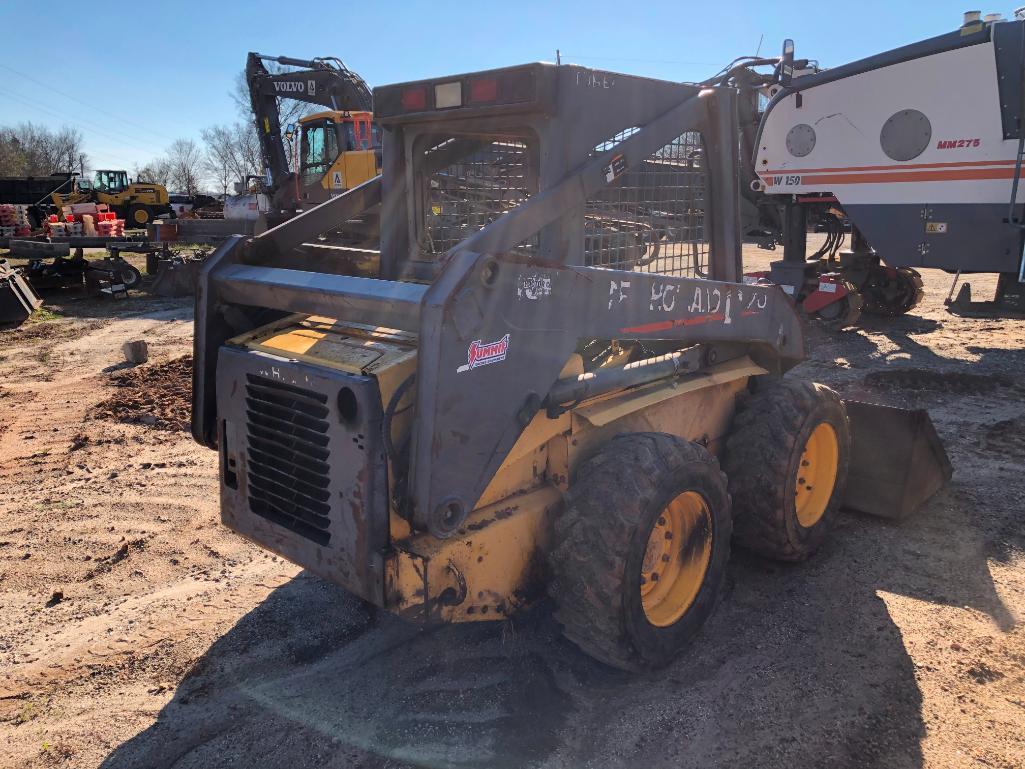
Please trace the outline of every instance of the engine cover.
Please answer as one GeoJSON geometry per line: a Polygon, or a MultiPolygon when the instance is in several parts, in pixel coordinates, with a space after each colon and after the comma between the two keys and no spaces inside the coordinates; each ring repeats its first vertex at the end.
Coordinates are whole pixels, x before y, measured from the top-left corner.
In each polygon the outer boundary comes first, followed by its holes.
{"type": "Polygon", "coordinates": [[[218,355],[217,398],[222,523],[249,539],[374,603],[384,600],[382,553],[388,543],[387,464],[382,446],[382,400],[375,376],[343,371],[258,350],[225,345],[218,355]]]}

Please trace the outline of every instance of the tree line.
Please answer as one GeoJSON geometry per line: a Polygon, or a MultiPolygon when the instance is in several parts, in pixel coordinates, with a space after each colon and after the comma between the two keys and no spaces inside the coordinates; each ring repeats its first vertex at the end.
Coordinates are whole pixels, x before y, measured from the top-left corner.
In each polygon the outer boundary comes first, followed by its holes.
{"type": "MultiPolygon", "coordinates": [[[[233,124],[212,126],[201,131],[202,143],[183,137],[171,143],[163,154],[146,164],[127,169],[134,180],[162,184],[170,190],[190,195],[203,191],[230,194],[236,181],[244,182],[247,176],[260,174],[263,165],[254,126],[237,121],[233,124]]],[[[0,176],[41,176],[72,172],[88,178],[94,169],[85,150],[82,133],[76,128],[65,126],[57,130],[28,122],[12,126],[0,126],[0,176]]]]}
{"type": "MultiPolygon", "coordinates": [[[[146,163],[127,170],[134,180],[161,184],[173,192],[191,195],[204,191],[225,195],[233,193],[236,182],[244,185],[248,176],[262,175],[264,166],[244,74],[239,72],[230,95],[240,117],[236,122],[208,127],[200,131],[201,143],[189,138],[176,139],[163,153],[146,163]]],[[[56,131],[31,123],[23,123],[16,126],[0,127],[0,176],[23,176],[75,172],[87,178],[93,169],[85,152],[82,133],[76,128],[65,126],[56,131]]],[[[279,118],[282,126],[295,122],[313,109],[310,104],[279,98],[279,118]]],[[[289,71],[287,67],[272,67],[272,71],[289,71]]]]}
{"type": "Polygon", "coordinates": [[[24,123],[14,126],[0,126],[0,176],[29,176],[48,175],[53,173],[74,172],[83,173],[88,166],[88,158],[84,150],[82,134],[78,129],[66,126],[57,131],[31,123],[24,123]]]}
{"type": "Polygon", "coordinates": [[[162,184],[170,190],[188,195],[207,190],[222,195],[233,194],[235,182],[244,183],[248,176],[261,174],[263,164],[254,126],[240,122],[232,124],[212,126],[201,131],[202,145],[191,139],[184,138],[174,141],[161,156],[146,164],[133,169],[135,179],[162,184]]]}

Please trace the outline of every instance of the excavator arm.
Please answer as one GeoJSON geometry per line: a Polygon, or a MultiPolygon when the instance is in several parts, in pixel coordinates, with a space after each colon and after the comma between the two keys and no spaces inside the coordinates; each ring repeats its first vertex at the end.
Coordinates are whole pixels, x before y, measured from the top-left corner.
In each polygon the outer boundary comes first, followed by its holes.
{"type": "Polygon", "coordinates": [[[295,208],[293,173],[289,170],[287,153],[279,120],[278,99],[283,98],[320,105],[333,110],[372,111],[372,94],[365,81],[336,58],[328,57],[305,60],[282,56],[271,56],[249,52],[245,73],[266,171],[270,186],[268,192],[275,207],[280,209],[295,208]],[[273,73],[266,68],[265,61],[300,68],[289,72],[273,73]]]}

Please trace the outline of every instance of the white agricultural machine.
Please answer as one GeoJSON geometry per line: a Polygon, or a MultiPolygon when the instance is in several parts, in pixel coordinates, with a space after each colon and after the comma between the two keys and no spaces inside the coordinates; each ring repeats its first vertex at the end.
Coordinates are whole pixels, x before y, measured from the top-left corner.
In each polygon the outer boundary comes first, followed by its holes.
{"type": "Polygon", "coordinates": [[[742,60],[714,83],[730,82],[744,93],[741,118],[744,149],[754,163],[748,174],[750,214],[756,207],[762,227],[782,233],[783,259],[773,263],[770,272],[748,276],[782,285],[809,315],[840,326],[854,323],[862,310],[879,315],[902,315],[922,299],[921,267],[943,269],[955,275],[947,305],[957,312],[1025,313],[1022,205],[1025,195],[1018,182],[1025,145],[1025,11],[1021,9],[1013,21],[969,11],[958,30],[828,70],[794,59],[793,42],[786,42],[782,59],[742,60]],[[973,303],[970,284],[964,283],[955,301],[950,301],[961,274],[999,273],[995,300],[973,303]],[[827,233],[825,244],[813,254],[806,255],[809,225],[827,233]],[[759,75],[757,66],[776,64],[773,75],[759,75]],[[851,228],[849,248],[842,250],[847,221],[851,228]],[[759,98],[770,97],[763,111],[757,108],[759,98]]]}

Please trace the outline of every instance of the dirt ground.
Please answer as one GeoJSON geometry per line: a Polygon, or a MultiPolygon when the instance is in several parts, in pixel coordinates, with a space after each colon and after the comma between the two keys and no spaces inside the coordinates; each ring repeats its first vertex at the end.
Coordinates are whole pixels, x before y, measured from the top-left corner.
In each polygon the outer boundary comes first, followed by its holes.
{"type": "MultiPolygon", "coordinates": [[[[657,676],[631,676],[606,669],[564,641],[544,604],[512,622],[419,630],[389,616],[372,617],[349,595],[227,532],[218,522],[216,457],[179,428],[188,386],[180,358],[190,352],[192,304],[138,295],[116,305],[56,296],[47,305],[56,317],[0,332],[0,740],[0,767],[208,768],[213,767],[762,767],[1022,767],[1025,762],[1025,394],[1024,321],[961,319],[943,311],[949,277],[928,271],[926,302],[904,319],[867,321],[853,332],[808,331],[809,360],[795,372],[861,398],[928,407],[955,467],[954,481],[913,518],[899,524],[846,513],[821,553],[805,564],[781,565],[735,551],[721,607],[685,655],[657,676]],[[122,364],[121,344],[137,338],[149,342],[151,362],[133,370],[122,364]]],[[[752,249],[749,267],[771,257],[752,249]]],[[[988,295],[993,280],[972,281],[988,295]]]]}

